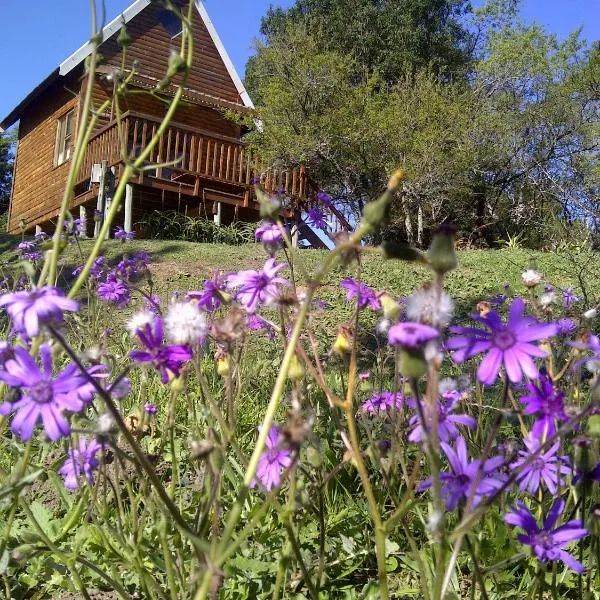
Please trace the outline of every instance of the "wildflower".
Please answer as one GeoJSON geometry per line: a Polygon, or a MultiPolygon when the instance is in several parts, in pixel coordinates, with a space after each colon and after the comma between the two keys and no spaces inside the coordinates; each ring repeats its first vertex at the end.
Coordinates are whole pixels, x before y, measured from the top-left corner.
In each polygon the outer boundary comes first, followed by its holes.
{"type": "Polygon", "coordinates": [[[41,242],[45,241],[49,237],[48,234],[43,231],[40,231],[35,233],[34,238],[36,241],[41,242]]]}
{"type": "Polygon", "coordinates": [[[325,214],[317,208],[313,208],[308,211],[306,223],[312,227],[324,230],[327,229],[327,223],[325,218],[325,214]]]}
{"type": "Polygon", "coordinates": [[[170,341],[176,344],[187,344],[193,346],[201,345],[206,339],[208,332],[208,324],[205,315],[194,305],[188,302],[174,302],[169,307],[168,312],[164,320],[164,324],[167,336],[170,341]]]}
{"type": "Polygon", "coordinates": [[[570,287],[563,291],[563,307],[568,310],[573,304],[579,302],[579,297],[574,294],[574,287],[570,287]]]}
{"type": "Polygon", "coordinates": [[[133,338],[137,334],[139,330],[143,330],[147,326],[151,325],[153,323],[155,316],[153,313],[147,310],[143,310],[135,313],[132,316],[127,322],[125,326],[133,338]]]}
{"type": "Polygon", "coordinates": [[[144,412],[150,416],[154,416],[157,412],[157,407],[155,404],[151,403],[145,403],[144,408],[144,412]]]}
{"type": "Polygon", "coordinates": [[[420,323],[410,322],[404,322],[393,325],[388,332],[388,341],[391,346],[399,346],[412,349],[417,349],[422,347],[429,342],[439,338],[439,333],[437,329],[420,323]]]}
{"type": "Polygon", "coordinates": [[[394,408],[398,410],[401,408],[404,400],[403,396],[397,392],[389,392],[385,391],[378,393],[376,392],[362,404],[361,409],[362,413],[368,413],[372,415],[386,413],[394,408]]]}
{"type": "Polygon", "coordinates": [[[577,329],[577,323],[575,320],[568,318],[558,319],[557,324],[558,329],[557,334],[559,335],[563,335],[567,336],[573,334],[577,329]]]}
{"type": "Polygon", "coordinates": [[[358,282],[350,278],[345,278],[340,283],[341,286],[348,290],[347,295],[347,300],[351,300],[356,297],[359,309],[363,309],[368,306],[374,310],[381,310],[381,304],[374,290],[373,290],[365,284],[361,282],[358,282]]]}
{"type": "Polygon", "coordinates": [[[181,368],[183,363],[189,361],[193,356],[192,350],[189,346],[181,345],[177,345],[169,346],[164,344],[163,335],[163,322],[161,318],[155,318],[152,326],[148,325],[142,330],[138,330],[137,336],[145,350],[138,350],[130,352],[129,356],[135,360],[142,363],[151,363],[161,373],[161,379],[163,383],[168,383],[170,377],[179,377],[181,368]]]}
{"type": "Polygon", "coordinates": [[[106,390],[112,398],[117,399],[122,399],[126,397],[130,394],[132,389],[130,380],[126,377],[122,377],[116,382],[110,385],[106,390]]]}
{"type": "MultiPolygon", "coordinates": [[[[259,460],[256,472],[256,478],[265,488],[268,491],[280,486],[283,472],[291,467],[293,463],[292,453],[291,449],[284,445],[284,438],[278,426],[271,426],[267,437],[265,441],[265,448],[259,460]]],[[[253,481],[253,487],[257,482],[253,481]]]]}
{"type": "MultiPolygon", "coordinates": [[[[438,438],[445,443],[458,437],[459,433],[456,424],[463,425],[470,429],[475,429],[477,424],[474,418],[466,415],[457,415],[451,414],[457,407],[461,397],[461,393],[455,390],[442,392],[442,401],[436,402],[436,407],[438,412],[437,423],[438,438]]],[[[422,424],[419,415],[417,414],[410,418],[409,425],[413,428],[408,437],[409,441],[415,443],[422,442],[424,437],[422,424]]],[[[433,421],[430,408],[424,404],[423,411],[428,428],[430,428],[433,421]]],[[[416,410],[416,404],[417,400],[411,399],[407,402],[412,408],[416,410]]]]}
{"type": "Polygon", "coordinates": [[[277,223],[268,221],[264,221],[256,230],[255,235],[256,240],[262,243],[269,253],[273,254],[281,245],[283,241],[283,235],[277,223]]]}
{"type": "Polygon", "coordinates": [[[529,393],[521,397],[519,401],[526,405],[524,413],[530,415],[537,415],[537,419],[532,428],[532,435],[539,439],[549,437],[555,434],[556,430],[555,424],[557,421],[564,422],[568,420],[567,416],[564,409],[564,400],[565,394],[556,388],[550,378],[544,374],[540,374],[537,384],[535,382],[529,383],[526,387],[529,393]]]}
{"type": "Polygon", "coordinates": [[[574,369],[579,369],[583,363],[588,369],[593,372],[597,371],[600,365],[600,340],[597,336],[590,334],[585,343],[581,342],[569,342],[570,346],[583,350],[588,350],[592,352],[592,356],[577,361],[573,366],[574,369]]]}
{"type": "Polygon", "coordinates": [[[330,308],[331,308],[331,304],[326,301],[321,299],[314,300],[314,304],[315,308],[322,310],[326,310],[330,308]]]}
{"type": "Polygon", "coordinates": [[[542,278],[540,274],[536,271],[532,269],[527,269],[529,270],[524,271],[521,276],[524,283],[526,287],[531,288],[535,287],[540,283],[542,278]]]}
{"type": "MultiPolygon", "coordinates": [[[[484,497],[492,494],[497,490],[501,488],[504,482],[504,478],[500,474],[492,475],[502,464],[504,459],[500,456],[489,459],[482,465],[480,459],[469,460],[465,439],[459,436],[456,441],[454,448],[442,441],[441,446],[448,460],[451,469],[451,473],[441,473],[440,478],[442,485],[442,494],[444,498],[447,510],[454,510],[461,500],[467,500],[471,494],[473,497],[472,506],[476,506],[484,497]],[[473,493],[472,486],[477,481],[477,486],[473,493]]],[[[431,478],[420,484],[419,490],[427,489],[432,486],[431,478]]]]}
{"type": "Polygon", "coordinates": [[[276,333],[272,325],[256,314],[252,314],[248,316],[247,322],[247,326],[248,330],[252,331],[265,330],[268,336],[272,340],[274,340],[276,336],[276,333]]]}
{"type": "Polygon", "coordinates": [[[542,562],[553,562],[559,560],[578,573],[582,573],[586,568],[570,554],[563,549],[565,545],[573,541],[587,536],[588,532],[579,520],[572,520],[553,530],[554,525],[564,510],[565,506],[564,500],[557,499],[540,527],[532,514],[523,502],[517,501],[517,506],[515,510],[505,515],[504,520],[508,524],[519,527],[526,532],[517,536],[520,542],[530,546],[534,555],[542,562]]]}
{"type": "Polygon", "coordinates": [[[119,308],[126,306],[130,302],[131,298],[129,289],[123,282],[113,278],[111,278],[98,286],[97,291],[98,296],[102,301],[113,303],[119,308]]]}
{"type": "Polygon", "coordinates": [[[477,376],[482,383],[490,385],[497,379],[501,365],[504,364],[509,380],[514,383],[520,382],[524,374],[531,378],[538,377],[538,369],[531,357],[545,357],[546,353],[531,342],[555,335],[558,329],[555,323],[541,323],[532,318],[524,316],[524,301],[518,297],[511,304],[506,325],[496,311],[491,311],[485,316],[472,315],[472,319],[486,326],[488,330],[478,328],[454,326],[449,329],[454,333],[460,334],[446,341],[446,347],[454,351],[453,358],[458,364],[479,353],[487,353],[479,366],[477,376]]]}
{"type": "Polygon", "coordinates": [[[282,278],[277,276],[277,273],[285,267],[285,263],[277,264],[274,258],[270,258],[265,264],[261,271],[247,270],[232,274],[227,277],[227,283],[230,288],[239,288],[236,295],[236,299],[244,305],[248,312],[254,313],[259,304],[268,305],[272,304],[278,294],[278,285],[288,285],[288,281],[282,278]]]}
{"type": "Polygon", "coordinates": [[[63,323],[63,311],[69,311],[76,312],[79,307],[78,303],[66,297],[62,291],[55,287],[45,286],[28,291],[20,291],[3,295],[0,299],[0,306],[5,308],[12,320],[15,331],[31,338],[39,335],[41,325],[63,323]]]}
{"type": "Polygon", "coordinates": [[[22,253],[27,253],[29,252],[36,251],[38,247],[36,243],[35,242],[27,241],[22,241],[17,245],[18,250],[22,253]]]}
{"type": "Polygon", "coordinates": [[[544,308],[548,308],[552,304],[556,302],[556,293],[552,290],[551,290],[544,293],[539,297],[539,301],[540,305],[544,308]]]}
{"type": "Polygon", "coordinates": [[[144,303],[144,309],[149,312],[156,316],[160,315],[161,298],[157,295],[152,295],[145,298],[144,303]]]}
{"type": "Polygon", "coordinates": [[[406,315],[409,320],[423,323],[437,327],[444,327],[448,325],[452,317],[454,308],[454,304],[449,295],[442,291],[439,296],[434,288],[430,286],[418,290],[406,299],[406,315]]]}
{"type": "Polygon", "coordinates": [[[331,207],[334,204],[330,195],[326,193],[321,191],[316,194],[316,197],[317,201],[327,208],[331,207]]]}
{"type": "Polygon", "coordinates": [[[129,240],[133,240],[135,237],[135,231],[127,231],[121,227],[117,226],[114,231],[114,239],[124,241],[129,240]]]}
{"type": "Polygon", "coordinates": [[[67,458],[58,472],[64,478],[64,484],[67,489],[73,490],[79,487],[82,475],[86,478],[90,485],[94,484],[94,471],[99,467],[100,462],[96,455],[104,448],[97,440],[92,439],[88,444],[85,437],[81,436],[79,439],[79,447],[69,449],[67,458]]]}
{"type": "Polygon", "coordinates": [[[203,285],[204,291],[192,291],[187,294],[186,298],[196,300],[199,307],[208,312],[212,312],[216,310],[221,306],[223,302],[229,300],[229,296],[226,292],[226,283],[218,270],[212,280],[206,280],[203,285]]]}
{"type": "Polygon", "coordinates": [[[528,436],[524,441],[527,451],[519,451],[520,458],[510,465],[511,470],[521,469],[516,479],[519,483],[519,489],[523,492],[527,491],[531,494],[536,494],[542,482],[551,494],[556,494],[558,488],[563,482],[562,475],[567,475],[571,472],[566,455],[559,458],[556,454],[560,446],[558,441],[545,452],[539,452],[541,441],[534,436],[528,436]],[[533,455],[537,455],[534,460],[523,466],[533,455]]]}
{"type": "MultiPolygon", "coordinates": [[[[70,433],[70,425],[63,412],[79,412],[91,401],[95,388],[75,364],[70,364],[53,378],[52,373],[52,358],[50,346],[44,343],[40,348],[42,369],[40,369],[32,357],[24,348],[18,347],[14,349],[14,357],[4,363],[4,370],[0,371],[0,380],[12,387],[19,389],[21,394],[17,401],[0,403],[0,414],[5,416],[11,413],[15,413],[11,423],[11,430],[25,441],[29,440],[36,425],[41,420],[46,433],[50,440],[55,441],[70,433]]],[[[87,370],[88,375],[100,377],[102,368],[94,367],[87,370]]]]}

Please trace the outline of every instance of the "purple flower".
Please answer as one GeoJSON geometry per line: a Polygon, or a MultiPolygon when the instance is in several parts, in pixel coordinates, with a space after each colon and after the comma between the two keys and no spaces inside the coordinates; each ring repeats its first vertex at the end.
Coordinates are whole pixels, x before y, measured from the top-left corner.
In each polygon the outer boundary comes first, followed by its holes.
{"type": "Polygon", "coordinates": [[[21,253],[26,253],[30,252],[37,251],[38,247],[36,243],[31,241],[23,241],[18,244],[18,248],[21,253]]]}
{"type": "Polygon", "coordinates": [[[222,304],[227,295],[225,281],[220,272],[217,270],[211,280],[205,280],[202,291],[190,291],[185,298],[196,300],[198,307],[208,312],[212,312],[218,309],[222,304]]]}
{"type": "Polygon", "coordinates": [[[79,437],[79,447],[70,449],[66,460],[58,471],[64,480],[64,484],[67,489],[74,490],[79,487],[81,477],[84,476],[91,486],[94,482],[94,472],[100,464],[99,459],[95,456],[104,448],[97,440],[93,439],[87,444],[85,436],[79,437]]]}
{"type": "Polygon", "coordinates": [[[574,294],[574,288],[570,287],[563,291],[563,305],[565,309],[569,309],[573,304],[579,301],[579,297],[574,294]]]}
{"type": "Polygon", "coordinates": [[[151,403],[146,403],[144,406],[144,412],[150,416],[154,416],[157,412],[157,407],[155,404],[151,403]]]}
{"type": "Polygon", "coordinates": [[[150,312],[156,316],[160,315],[161,298],[157,295],[152,295],[144,299],[144,309],[150,312]]]}
{"type": "Polygon", "coordinates": [[[316,208],[313,208],[308,211],[306,223],[312,227],[324,230],[327,229],[327,223],[325,218],[325,214],[320,210],[316,208]]]}
{"type": "Polygon", "coordinates": [[[553,505],[544,521],[541,528],[532,514],[523,502],[517,501],[517,506],[515,510],[505,515],[504,520],[508,524],[522,528],[526,532],[517,536],[521,543],[531,546],[533,554],[542,562],[553,562],[559,560],[578,573],[582,573],[585,569],[583,565],[567,552],[563,550],[564,546],[573,541],[587,536],[588,532],[579,520],[572,520],[553,530],[554,525],[564,510],[565,504],[564,500],[558,498],[553,505]]]}
{"type": "Polygon", "coordinates": [[[314,305],[316,309],[325,310],[331,308],[331,304],[326,301],[321,299],[318,299],[314,301],[314,305]]]}
{"type": "Polygon", "coordinates": [[[114,303],[117,307],[121,308],[127,305],[131,299],[130,292],[127,286],[121,281],[111,278],[98,286],[97,291],[98,297],[102,300],[106,302],[114,303]]]}
{"type": "Polygon", "coordinates": [[[527,491],[533,495],[537,493],[542,482],[551,494],[556,494],[558,488],[563,482],[562,475],[568,475],[571,471],[569,464],[568,457],[564,456],[558,457],[556,454],[560,446],[559,440],[544,452],[539,452],[541,441],[532,435],[524,440],[527,451],[519,450],[519,458],[509,466],[511,470],[521,469],[515,479],[519,482],[519,489],[523,492],[527,491]],[[538,455],[532,462],[521,468],[526,461],[530,460],[533,455],[538,455]]]}
{"type": "Polygon", "coordinates": [[[277,264],[274,258],[270,258],[265,264],[261,271],[247,270],[232,274],[227,277],[227,283],[230,288],[239,288],[236,295],[236,299],[243,304],[250,313],[255,312],[258,305],[269,305],[274,301],[278,293],[278,285],[288,285],[288,281],[281,277],[277,277],[277,273],[285,267],[285,263],[277,264]]]}
{"type": "Polygon", "coordinates": [[[259,316],[255,314],[248,315],[247,326],[248,330],[252,331],[265,330],[271,340],[274,340],[276,336],[276,333],[270,323],[269,323],[259,316]]]}
{"type": "Polygon", "coordinates": [[[270,253],[274,253],[281,245],[283,241],[283,235],[277,223],[268,221],[264,221],[257,229],[255,233],[255,237],[257,241],[261,242],[270,253]]]}
{"type": "Polygon", "coordinates": [[[546,374],[541,374],[537,383],[533,382],[525,386],[529,393],[521,397],[519,401],[526,405],[524,413],[530,415],[536,415],[537,419],[532,428],[532,435],[539,439],[544,439],[555,434],[557,421],[566,422],[568,419],[564,409],[564,400],[565,394],[556,388],[550,378],[546,374]]]}
{"type": "MultiPolygon", "coordinates": [[[[475,429],[477,424],[474,418],[466,415],[455,415],[450,413],[457,407],[462,395],[456,389],[442,393],[442,400],[437,403],[438,416],[437,420],[438,428],[438,437],[441,441],[446,442],[451,441],[458,437],[459,432],[456,426],[458,424],[463,425],[470,429],[475,429]]],[[[418,414],[410,418],[409,424],[413,429],[408,437],[409,441],[415,443],[423,441],[423,428],[418,414]]],[[[432,424],[431,409],[424,403],[423,412],[429,429],[432,424]]],[[[416,400],[411,399],[406,402],[416,410],[416,400]]]]}
{"type": "Polygon", "coordinates": [[[417,349],[422,347],[429,342],[439,338],[439,331],[431,326],[415,322],[403,322],[393,325],[388,331],[388,343],[393,346],[399,346],[412,349],[417,349]]]}
{"type": "MultiPolygon", "coordinates": [[[[465,500],[471,495],[474,482],[478,480],[473,496],[472,506],[476,506],[484,497],[492,494],[503,486],[504,478],[500,473],[493,474],[503,463],[503,457],[496,457],[489,459],[482,465],[480,459],[469,460],[465,439],[459,436],[456,441],[454,448],[442,441],[441,446],[448,460],[451,469],[451,473],[441,473],[440,478],[442,485],[442,492],[447,510],[454,510],[461,500],[465,500]]],[[[432,486],[431,478],[420,484],[419,490],[427,489],[432,486]]]]}
{"type": "Polygon", "coordinates": [[[509,380],[514,383],[520,382],[524,374],[531,378],[538,377],[538,369],[531,357],[545,357],[546,353],[531,342],[555,335],[558,329],[555,323],[541,323],[530,317],[524,316],[524,301],[517,297],[510,306],[507,323],[503,323],[497,312],[491,310],[486,316],[472,315],[472,319],[486,326],[487,330],[469,327],[450,327],[451,332],[460,334],[446,341],[446,348],[455,351],[453,355],[454,360],[459,363],[479,353],[487,353],[479,365],[477,376],[482,383],[492,385],[496,380],[503,363],[509,380]]]}
{"type": "Polygon", "coordinates": [[[579,342],[568,342],[568,345],[583,350],[588,350],[592,352],[592,356],[584,358],[575,362],[572,369],[579,369],[584,364],[591,370],[595,370],[600,362],[600,340],[597,336],[590,334],[585,343],[579,342]]]}
{"type": "Polygon", "coordinates": [[[181,345],[175,345],[169,346],[164,344],[163,331],[163,322],[161,318],[157,317],[154,321],[153,326],[147,325],[142,329],[137,331],[137,335],[145,350],[135,351],[130,352],[129,356],[135,360],[142,363],[151,363],[160,372],[162,382],[167,384],[171,376],[178,377],[183,363],[190,360],[193,356],[192,350],[189,346],[181,345]]]}
{"type": "MultiPolygon", "coordinates": [[[[283,472],[291,467],[293,463],[292,452],[284,443],[284,439],[278,426],[272,426],[269,431],[265,444],[266,449],[262,454],[259,460],[256,472],[256,478],[264,487],[268,491],[280,486],[283,472]]],[[[253,488],[257,482],[253,481],[253,488]]]]}
{"type": "Polygon", "coordinates": [[[386,413],[394,408],[398,410],[401,408],[404,400],[403,396],[399,393],[385,391],[378,393],[376,392],[362,404],[361,411],[373,415],[386,413]]]}
{"type": "Polygon", "coordinates": [[[358,282],[350,278],[345,278],[340,283],[341,286],[348,290],[347,295],[347,300],[351,300],[356,297],[359,309],[363,309],[369,306],[374,310],[381,310],[381,304],[374,290],[372,289],[362,282],[358,282]]]}
{"type": "Polygon", "coordinates": [[[568,318],[558,319],[557,324],[558,329],[557,334],[559,335],[563,335],[567,336],[572,334],[576,331],[578,326],[576,321],[572,319],[568,318]]]}
{"type": "Polygon", "coordinates": [[[114,232],[114,239],[123,241],[123,242],[127,240],[131,240],[135,238],[135,231],[126,231],[121,226],[116,226],[114,232]]]}
{"type": "Polygon", "coordinates": [[[36,288],[30,291],[22,291],[6,294],[0,297],[0,306],[4,307],[12,319],[15,331],[32,338],[38,335],[42,325],[63,322],[63,311],[77,311],[79,307],[78,303],[66,297],[62,291],[54,287],[46,286],[41,288],[36,288]]]}
{"type": "Polygon", "coordinates": [[[35,233],[34,237],[36,241],[41,242],[42,242],[49,238],[48,234],[43,231],[38,231],[40,232],[35,233]]]}
{"type": "Polygon", "coordinates": [[[316,197],[317,201],[327,208],[331,207],[334,204],[330,195],[326,193],[321,191],[316,194],[316,197]]]}
{"type": "MultiPolygon", "coordinates": [[[[0,404],[0,414],[6,416],[12,412],[16,413],[11,423],[11,430],[25,441],[29,440],[36,425],[41,420],[46,433],[50,440],[55,441],[70,433],[69,423],[63,413],[67,411],[72,412],[80,412],[93,397],[94,387],[75,364],[70,364],[53,378],[52,373],[52,356],[50,346],[44,343],[40,349],[40,353],[42,369],[40,369],[30,354],[23,348],[18,347],[14,349],[14,357],[4,363],[4,370],[0,371],[0,380],[12,387],[19,389],[22,395],[15,403],[7,402],[0,404]]],[[[103,367],[93,367],[87,370],[88,375],[99,377],[103,376],[103,367]]]]}

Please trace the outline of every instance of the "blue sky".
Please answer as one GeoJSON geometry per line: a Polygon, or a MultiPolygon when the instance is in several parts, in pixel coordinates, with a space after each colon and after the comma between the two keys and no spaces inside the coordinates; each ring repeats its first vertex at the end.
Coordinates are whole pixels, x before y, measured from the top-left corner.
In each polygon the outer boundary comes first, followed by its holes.
{"type": "MultiPolygon", "coordinates": [[[[89,37],[89,2],[85,0],[1,0],[0,52],[4,59],[0,63],[0,118],[4,117],[23,97],[89,37]]],[[[265,13],[270,4],[289,6],[293,0],[205,0],[206,7],[239,73],[243,77],[245,63],[252,50],[252,40],[257,35],[261,16],[265,13]]],[[[600,39],[600,0],[522,0],[522,14],[527,20],[534,19],[562,36],[580,26],[584,26],[584,38],[589,40],[600,39]]],[[[108,20],[112,19],[128,6],[134,0],[106,0],[108,20]]]]}

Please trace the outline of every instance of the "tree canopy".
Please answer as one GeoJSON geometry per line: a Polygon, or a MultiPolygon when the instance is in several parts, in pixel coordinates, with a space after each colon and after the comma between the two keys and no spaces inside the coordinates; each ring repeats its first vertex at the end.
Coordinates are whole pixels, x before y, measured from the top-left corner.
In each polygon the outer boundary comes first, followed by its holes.
{"type": "Polygon", "coordinates": [[[498,1],[471,15],[466,3],[450,1],[299,0],[290,10],[271,9],[263,21],[263,38],[247,68],[247,81],[258,108],[263,127],[250,133],[249,140],[277,165],[307,164],[314,179],[347,210],[358,212],[365,202],[380,192],[392,170],[404,165],[410,178],[396,204],[391,224],[385,235],[421,240],[429,225],[452,219],[469,239],[489,242],[527,229],[530,244],[540,244],[557,218],[596,223],[600,174],[598,165],[600,53],[581,42],[577,32],[562,41],[538,26],[520,22],[513,1],[498,1]],[[436,39],[438,44],[416,44],[409,31],[421,40],[436,39]],[[368,14],[366,21],[360,18],[341,20],[349,14],[368,14]]]}
{"type": "Polygon", "coordinates": [[[13,150],[15,139],[14,133],[0,132],[0,213],[5,212],[9,208],[13,166],[13,150]]]}

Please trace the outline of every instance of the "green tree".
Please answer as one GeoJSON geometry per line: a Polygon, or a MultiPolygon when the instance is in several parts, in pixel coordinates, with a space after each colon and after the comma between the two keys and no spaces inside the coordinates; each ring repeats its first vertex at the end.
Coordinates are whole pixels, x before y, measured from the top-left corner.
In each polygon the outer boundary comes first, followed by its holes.
{"type": "Polygon", "coordinates": [[[14,157],[13,151],[15,142],[16,132],[0,132],[0,213],[5,212],[9,208],[14,157]]]}

